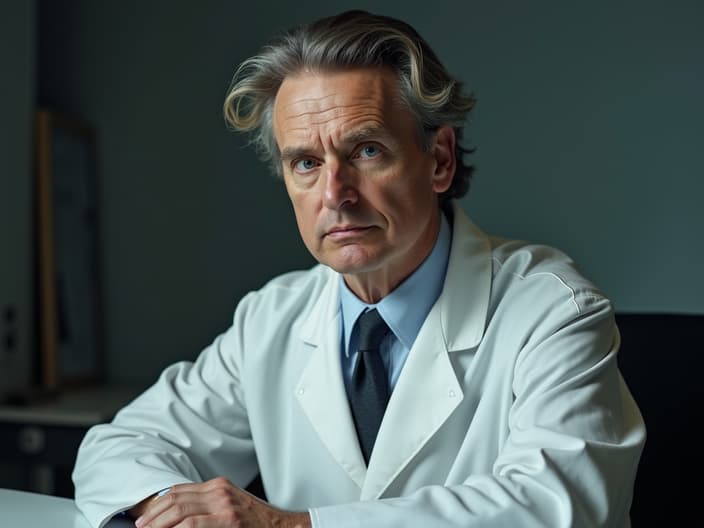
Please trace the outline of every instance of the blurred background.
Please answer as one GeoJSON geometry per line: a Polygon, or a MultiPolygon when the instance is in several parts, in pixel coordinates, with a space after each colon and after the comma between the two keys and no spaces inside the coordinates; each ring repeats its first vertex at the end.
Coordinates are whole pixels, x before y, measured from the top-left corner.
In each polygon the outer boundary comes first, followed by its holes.
{"type": "Polygon", "coordinates": [[[486,232],[558,246],[576,260],[582,271],[606,292],[620,312],[704,313],[704,209],[701,204],[704,193],[704,7],[697,0],[620,2],[362,1],[254,2],[232,1],[176,2],[159,1],[1,0],[0,5],[0,327],[0,386],[35,383],[39,342],[37,320],[34,113],[39,107],[75,116],[95,128],[101,340],[96,352],[102,359],[101,378],[105,384],[146,388],[167,364],[194,356],[228,325],[238,299],[279,273],[313,264],[299,237],[282,183],[269,173],[242,136],[226,130],[221,105],[235,69],[274,33],[298,23],[354,7],[399,17],[414,25],[479,101],[465,132],[477,170],[470,192],[461,204],[486,232]]]}

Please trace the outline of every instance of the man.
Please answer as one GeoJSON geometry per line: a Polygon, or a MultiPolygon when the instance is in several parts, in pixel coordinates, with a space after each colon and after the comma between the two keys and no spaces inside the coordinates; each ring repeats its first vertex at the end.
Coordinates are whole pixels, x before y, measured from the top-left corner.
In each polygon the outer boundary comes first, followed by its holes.
{"type": "Polygon", "coordinates": [[[399,20],[352,11],[298,28],[279,38],[239,68],[226,102],[226,117],[237,129],[252,131],[256,142],[283,178],[304,243],[320,264],[310,270],[283,275],[242,299],[235,312],[233,325],[193,362],[169,366],[154,386],[118,414],[112,424],[93,427],[82,444],[74,473],[79,507],[96,527],[123,510],[135,517],[137,527],[436,527],[627,526],[634,477],[645,436],[643,421],[616,367],[618,337],[609,300],[577,273],[568,257],[550,248],[491,238],[482,233],[452,201],[467,191],[471,168],[464,164],[460,130],[473,103],[418,34],[399,20]],[[260,473],[269,503],[257,499],[240,489],[260,473]]]}

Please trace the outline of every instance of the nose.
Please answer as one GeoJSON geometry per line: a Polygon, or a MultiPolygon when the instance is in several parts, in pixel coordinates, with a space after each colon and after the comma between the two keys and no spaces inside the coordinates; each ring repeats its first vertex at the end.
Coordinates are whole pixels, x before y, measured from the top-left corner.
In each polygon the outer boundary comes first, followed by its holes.
{"type": "Polygon", "coordinates": [[[358,200],[358,192],[355,185],[353,175],[340,163],[336,161],[326,163],[325,170],[325,177],[323,197],[323,205],[327,208],[333,210],[338,210],[356,204],[358,200]]]}

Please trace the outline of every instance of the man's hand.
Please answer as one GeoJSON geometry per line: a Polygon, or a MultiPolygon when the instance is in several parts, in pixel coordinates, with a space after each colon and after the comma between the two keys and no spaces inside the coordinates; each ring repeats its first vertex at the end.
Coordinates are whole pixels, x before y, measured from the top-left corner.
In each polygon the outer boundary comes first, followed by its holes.
{"type": "Polygon", "coordinates": [[[221,477],[203,483],[175,485],[168,493],[140,504],[138,509],[132,510],[141,512],[134,525],[138,528],[178,528],[182,527],[197,528],[311,528],[309,513],[288,512],[277,509],[262,501],[221,477]]]}

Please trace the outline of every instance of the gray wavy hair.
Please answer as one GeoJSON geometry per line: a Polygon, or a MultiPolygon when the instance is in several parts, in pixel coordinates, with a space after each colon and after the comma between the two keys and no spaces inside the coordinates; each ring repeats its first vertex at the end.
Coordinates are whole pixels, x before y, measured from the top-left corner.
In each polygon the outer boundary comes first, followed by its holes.
{"type": "Polygon", "coordinates": [[[449,189],[440,195],[441,202],[466,195],[474,168],[464,163],[464,155],[472,151],[461,145],[464,124],[475,103],[474,96],[462,94],[462,84],[450,75],[429,46],[416,30],[403,21],[358,10],[353,10],[299,26],[276,37],[261,49],[259,54],[244,61],[236,71],[224,104],[225,120],[236,130],[252,133],[251,141],[277,174],[281,174],[279,151],[273,131],[273,106],[278,89],[286,77],[297,73],[304,69],[335,70],[362,67],[389,67],[398,77],[402,100],[415,115],[423,148],[429,148],[434,132],[441,126],[452,126],[457,138],[455,154],[457,167],[453,181],[449,189]]]}

